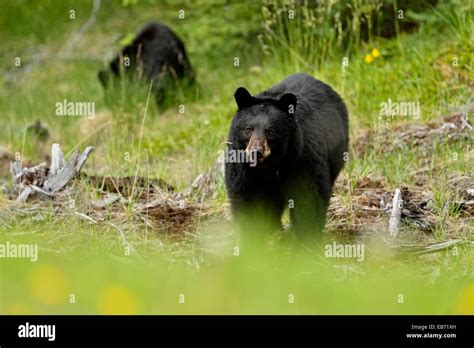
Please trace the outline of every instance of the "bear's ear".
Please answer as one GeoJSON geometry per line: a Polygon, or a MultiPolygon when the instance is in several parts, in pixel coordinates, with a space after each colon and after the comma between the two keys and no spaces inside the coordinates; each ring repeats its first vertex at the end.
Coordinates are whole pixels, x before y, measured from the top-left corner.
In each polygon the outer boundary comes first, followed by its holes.
{"type": "Polygon", "coordinates": [[[236,91],[234,95],[235,100],[239,109],[240,110],[254,104],[254,99],[247,90],[243,87],[239,87],[236,91]]]}
{"type": "Polygon", "coordinates": [[[291,93],[287,93],[283,95],[279,98],[278,104],[280,108],[280,109],[288,113],[289,114],[294,114],[296,109],[297,101],[297,97],[293,94],[291,93]]]}

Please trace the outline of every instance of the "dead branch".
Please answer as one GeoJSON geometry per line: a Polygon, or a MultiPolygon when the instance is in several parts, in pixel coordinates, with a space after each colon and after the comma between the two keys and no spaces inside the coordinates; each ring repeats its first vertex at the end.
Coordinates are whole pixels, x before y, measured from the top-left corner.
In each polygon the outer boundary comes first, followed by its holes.
{"type": "Polygon", "coordinates": [[[10,169],[13,181],[13,192],[19,194],[15,203],[25,203],[33,192],[43,198],[54,198],[57,192],[63,189],[71,180],[77,176],[88,157],[93,150],[89,145],[81,155],[76,151],[67,162],[59,144],[53,144],[51,151],[51,164],[48,168],[45,162],[31,168],[26,167],[21,170],[21,163],[18,161],[11,162],[10,169]]]}
{"type": "Polygon", "coordinates": [[[397,187],[392,203],[392,207],[391,216],[389,222],[389,232],[391,237],[394,238],[398,235],[398,228],[400,221],[401,215],[401,211],[403,206],[403,202],[401,194],[401,190],[397,187]]]}

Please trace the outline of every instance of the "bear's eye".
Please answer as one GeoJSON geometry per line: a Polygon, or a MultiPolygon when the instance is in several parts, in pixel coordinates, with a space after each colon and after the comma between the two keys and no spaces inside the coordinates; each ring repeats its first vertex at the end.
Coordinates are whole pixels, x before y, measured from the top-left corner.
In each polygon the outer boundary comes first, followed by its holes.
{"type": "Polygon", "coordinates": [[[274,132],[272,128],[270,128],[266,130],[266,132],[267,136],[271,136],[273,133],[274,132]]]}
{"type": "Polygon", "coordinates": [[[249,135],[252,133],[252,128],[246,128],[245,132],[248,136],[249,135]]]}

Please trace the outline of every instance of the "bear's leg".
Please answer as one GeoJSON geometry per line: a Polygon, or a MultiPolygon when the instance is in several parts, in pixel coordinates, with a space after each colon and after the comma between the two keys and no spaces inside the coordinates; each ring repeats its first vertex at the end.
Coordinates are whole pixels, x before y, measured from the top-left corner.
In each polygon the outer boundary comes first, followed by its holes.
{"type": "Polygon", "coordinates": [[[323,196],[320,192],[321,190],[314,184],[307,180],[308,181],[301,181],[295,185],[294,184],[290,199],[293,199],[293,206],[290,206],[290,216],[292,227],[296,234],[298,239],[305,240],[311,240],[320,239],[326,222],[326,214],[329,201],[327,195],[323,193],[323,196]],[[324,194],[327,198],[323,197],[324,194]]]}
{"type": "Polygon", "coordinates": [[[284,202],[280,199],[278,202],[274,201],[266,202],[256,202],[240,203],[237,207],[233,208],[233,214],[237,222],[249,229],[264,232],[273,232],[281,229],[281,218],[284,207],[284,202]]]}
{"type": "Polygon", "coordinates": [[[281,199],[276,199],[274,200],[264,200],[242,202],[233,206],[233,213],[234,219],[238,227],[241,241],[243,247],[250,247],[257,248],[263,245],[268,236],[282,228],[281,222],[281,218],[284,208],[284,201],[281,199]]]}
{"type": "Polygon", "coordinates": [[[302,198],[301,196],[296,200],[294,209],[290,209],[290,216],[292,227],[296,232],[298,238],[306,239],[309,238],[319,238],[324,227],[325,226],[327,206],[319,196],[320,195],[315,195],[312,197],[308,197],[302,198]]]}

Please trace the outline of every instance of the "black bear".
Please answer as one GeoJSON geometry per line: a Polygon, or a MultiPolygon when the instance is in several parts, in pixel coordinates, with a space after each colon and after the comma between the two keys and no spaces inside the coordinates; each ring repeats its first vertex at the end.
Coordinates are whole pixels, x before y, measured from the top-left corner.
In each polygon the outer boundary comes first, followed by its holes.
{"type": "MultiPolygon", "coordinates": [[[[167,88],[175,85],[168,83],[180,81],[194,82],[195,74],[186,54],[185,46],[179,37],[168,27],[160,23],[152,23],[147,25],[138,33],[130,44],[126,45],[116,57],[109,63],[109,69],[114,77],[118,77],[123,76],[133,80],[142,80],[148,82],[153,81],[153,86],[156,96],[158,104],[163,102],[167,88]]],[[[108,86],[110,78],[110,73],[106,70],[100,70],[98,76],[104,87],[108,86]]]]}
{"type": "Polygon", "coordinates": [[[238,108],[231,124],[226,152],[225,169],[225,182],[234,218],[251,230],[264,228],[273,230],[281,228],[281,218],[285,208],[289,208],[291,224],[299,236],[316,236],[324,228],[326,215],[333,185],[344,164],[344,160],[348,150],[348,114],[343,100],[330,86],[306,74],[296,74],[288,77],[280,83],[253,97],[244,87],[238,88],[234,95],[238,108]]]}

